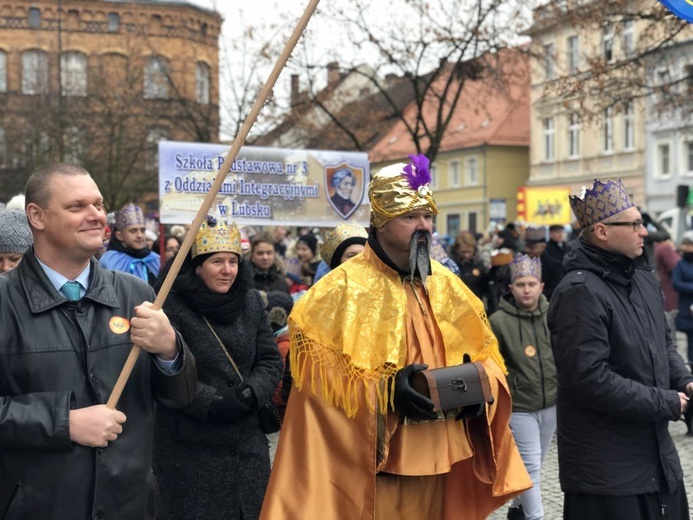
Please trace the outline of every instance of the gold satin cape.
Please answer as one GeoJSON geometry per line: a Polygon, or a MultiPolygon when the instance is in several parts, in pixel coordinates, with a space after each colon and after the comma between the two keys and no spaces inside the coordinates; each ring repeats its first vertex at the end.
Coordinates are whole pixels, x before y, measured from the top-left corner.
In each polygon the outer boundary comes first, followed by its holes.
{"type": "Polygon", "coordinates": [[[265,520],[360,520],[386,518],[445,520],[480,520],[531,485],[508,425],[512,406],[504,372],[504,364],[480,302],[454,274],[433,260],[432,273],[427,280],[428,296],[423,287],[405,282],[367,246],[365,252],[334,270],[313,287],[297,302],[288,320],[291,334],[290,359],[294,381],[261,516],[265,520]],[[466,421],[445,420],[403,425],[399,414],[391,411],[392,387],[386,383],[397,370],[413,362],[425,362],[432,368],[462,363],[464,353],[485,364],[495,398],[484,416],[466,421]],[[418,509],[425,501],[416,498],[418,490],[427,496],[443,493],[442,510],[418,509]],[[391,497],[376,496],[376,488],[383,494],[395,489],[391,497]]]}

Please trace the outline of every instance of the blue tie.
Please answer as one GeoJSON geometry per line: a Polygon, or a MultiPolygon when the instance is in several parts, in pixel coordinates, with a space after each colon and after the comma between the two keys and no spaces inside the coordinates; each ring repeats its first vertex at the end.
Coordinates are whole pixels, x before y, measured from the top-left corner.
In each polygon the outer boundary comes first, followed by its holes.
{"type": "Polygon", "coordinates": [[[76,281],[68,281],[63,285],[61,289],[62,293],[66,296],[68,300],[75,301],[80,300],[80,283],[76,281]]]}

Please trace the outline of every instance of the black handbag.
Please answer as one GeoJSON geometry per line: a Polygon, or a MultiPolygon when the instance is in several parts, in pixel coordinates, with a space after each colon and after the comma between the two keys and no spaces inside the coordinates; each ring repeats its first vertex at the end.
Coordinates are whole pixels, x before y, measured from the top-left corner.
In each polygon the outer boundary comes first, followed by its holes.
{"type": "Polygon", "coordinates": [[[276,407],[272,401],[269,401],[258,410],[258,415],[260,427],[264,434],[269,434],[274,433],[280,430],[281,426],[281,417],[276,407]]]}
{"type": "Polygon", "coordinates": [[[425,370],[414,373],[412,380],[412,385],[420,393],[430,398],[434,404],[434,411],[442,411],[487,403],[492,404],[494,400],[492,394],[488,377],[484,367],[480,362],[465,362],[461,364],[442,368],[425,370]]]}
{"type": "MultiPolygon", "coordinates": [[[[270,400],[261,407],[259,408],[258,413],[259,424],[263,433],[267,434],[274,433],[280,430],[281,426],[281,417],[273,402],[270,400]]],[[[203,316],[205,322],[219,343],[226,356],[230,362],[241,381],[245,380],[244,379],[237,366],[227,349],[206,318],[203,316]]]]}

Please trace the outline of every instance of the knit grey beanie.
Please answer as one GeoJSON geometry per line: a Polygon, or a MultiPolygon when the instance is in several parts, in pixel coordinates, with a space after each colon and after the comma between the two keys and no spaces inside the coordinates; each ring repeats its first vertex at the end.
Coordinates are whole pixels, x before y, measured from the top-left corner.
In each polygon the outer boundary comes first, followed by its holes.
{"type": "Polygon", "coordinates": [[[0,211],[0,254],[13,253],[23,254],[33,243],[33,239],[26,215],[22,212],[12,211],[0,211]]]}

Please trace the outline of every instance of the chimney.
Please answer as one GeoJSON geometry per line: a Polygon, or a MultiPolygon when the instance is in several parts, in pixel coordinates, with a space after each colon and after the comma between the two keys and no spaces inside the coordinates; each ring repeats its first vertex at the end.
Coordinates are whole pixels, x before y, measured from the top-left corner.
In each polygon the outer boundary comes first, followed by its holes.
{"type": "Polygon", "coordinates": [[[339,69],[339,63],[335,61],[327,64],[327,84],[328,88],[333,88],[339,81],[341,77],[339,69]]]}
{"type": "Polygon", "coordinates": [[[291,81],[290,104],[292,108],[298,103],[299,95],[299,74],[291,74],[291,81]]]}

